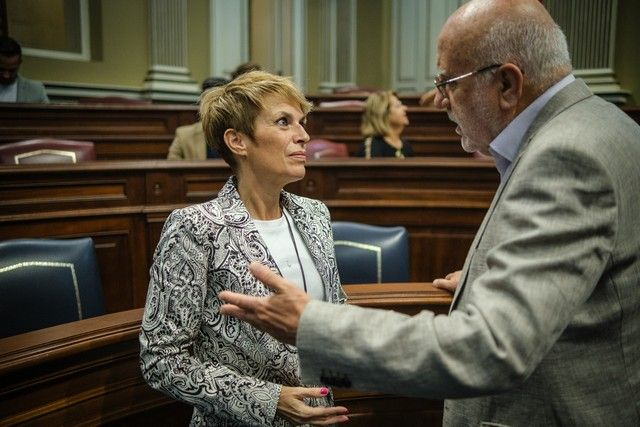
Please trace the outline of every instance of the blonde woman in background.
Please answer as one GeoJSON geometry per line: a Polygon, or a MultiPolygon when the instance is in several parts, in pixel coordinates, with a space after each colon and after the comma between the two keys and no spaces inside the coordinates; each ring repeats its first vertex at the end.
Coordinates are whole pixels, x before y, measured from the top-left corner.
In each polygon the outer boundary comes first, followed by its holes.
{"type": "Polygon", "coordinates": [[[361,149],[359,155],[366,158],[379,157],[391,157],[402,158],[412,156],[414,151],[408,141],[402,139],[401,135],[404,129],[409,123],[407,115],[407,108],[392,91],[381,91],[371,94],[366,100],[362,117],[361,132],[365,140],[361,149]]]}

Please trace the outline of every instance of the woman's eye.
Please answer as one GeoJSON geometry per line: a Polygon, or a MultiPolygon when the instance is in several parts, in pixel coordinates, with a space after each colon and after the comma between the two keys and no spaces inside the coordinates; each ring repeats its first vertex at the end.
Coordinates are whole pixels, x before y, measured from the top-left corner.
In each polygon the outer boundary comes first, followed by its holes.
{"type": "Polygon", "coordinates": [[[288,119],[283,117],[277,120],[276,123],[279,126],[287,126],[289,124],[288,119]]]}

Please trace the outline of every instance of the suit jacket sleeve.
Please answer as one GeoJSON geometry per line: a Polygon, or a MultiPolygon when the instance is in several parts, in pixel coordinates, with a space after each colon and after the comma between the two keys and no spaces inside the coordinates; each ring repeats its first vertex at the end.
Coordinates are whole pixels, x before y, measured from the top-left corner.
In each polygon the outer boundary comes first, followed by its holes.
{"type": "MultiPolygon", "coordinates": [[[[167,221],[155,254],[150,274],[150,282],[140,336],[142,373],[148,383],[154,388],[164,392],[177,399],[197,407],[204,414],[215,413],[243,425],[271,425],[275,416],[277,397],[280,393],[281,385],[240,374],[237,370],[225,365],[223,356],[213,355],[205,361],[193,356],[193,346],[203,341],[198,339],[201,321],[216,322],[220,320],[204,318],[204,303],[207,290],[208,250],[213,250],[211,243],[207,244],[196,237],[195,228],[199,225],[190,223],[180,211],[174,211],[167,221]]],[[[208,310],[214,316],[220,317],[218,310],[208,310]]]]}
{"type": "Polygon", "coordinates": [[[574,129],[578,135],[571,135],[566,131],[540,136],[545,142],[529,149],[510,180],[492,220],[495,226],[491,232],[501,234],[484,248],[482,238],[476,252],[485,251],[486,271],[466,287],[464,297],[458,307],[448,316],[425,311],[413,317],[379,310],[336,306],[314,301],[309,304],[302,315],[297,336],[303,379],[317,382],[320,378],[347,377],[353,388],[428,397],[464,397],[504,391],[522,383],[534,370],[590,295],[610,260],[616,238],[618,203],[610,173],[588,144],[581,144],[587,136],[574,129]],[[562,138],[582,142],[565,144],[562,138]]]}

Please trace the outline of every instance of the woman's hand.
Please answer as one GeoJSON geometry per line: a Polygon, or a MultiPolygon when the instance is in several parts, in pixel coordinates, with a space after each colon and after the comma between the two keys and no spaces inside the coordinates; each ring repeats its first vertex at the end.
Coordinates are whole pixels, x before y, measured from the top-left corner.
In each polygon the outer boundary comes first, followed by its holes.
{"type": "Polygon", "coordinates": [[[346,416],[348,409],[344,407],[311,407],[304,402],[304,398],[319,398],[326,397],[329,391],[326,387],[316,388],[294,387],[282,386],[277,406],[277,411],[278,415],[295,424],[328,425],[345,422],[350,419],[346,416]]]}
{"type": "Polygon", "coordinates": [[[460,279],[461,271],[459,270],[448,274],[444,279],[440,278],[433,281],[433,285],[438,288],[454,293],[459,283],[460,279]]]}

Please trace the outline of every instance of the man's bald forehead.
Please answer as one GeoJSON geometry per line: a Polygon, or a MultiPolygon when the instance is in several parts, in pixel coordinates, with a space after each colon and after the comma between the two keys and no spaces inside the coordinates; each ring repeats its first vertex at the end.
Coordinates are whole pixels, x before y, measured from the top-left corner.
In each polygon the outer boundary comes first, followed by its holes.
{"type": "Polygon", "coordinates": [[[532,19],[553,22],[552,18],[539,0],[471,0],[462,6],[452,14],[451,19],[460,21],[460,24],[467,25],[480,24],[486,21],[492,21],[496,19],[511,19],[515,20],[524,19],[532,19]]]}

